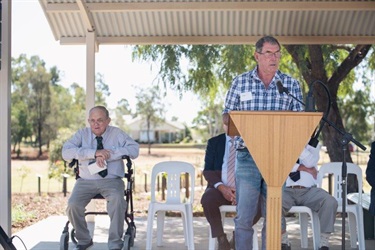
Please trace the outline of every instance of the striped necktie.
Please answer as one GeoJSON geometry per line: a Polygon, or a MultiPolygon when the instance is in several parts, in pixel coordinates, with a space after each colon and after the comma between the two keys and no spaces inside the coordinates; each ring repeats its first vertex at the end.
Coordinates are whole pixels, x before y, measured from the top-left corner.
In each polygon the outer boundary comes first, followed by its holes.
{"type": "MultiPolygon", "coordinates": [[[[102,144],[103,138],[104,137],[98,136],[96,137],[97,143],[97,150],[99,150],[104,149],[103,142],[102,144]]],[[[107,174],[108,174],[107,169],[105,169],[97,173],[100,175],[100,176],[104,178],[107,174]]]]}
{"type": "Polygon", "coordinates": [[[231,139],[230,142],[231,142],[230,145],[228,158],[227,167],[227,185],[231,187],[235,187],[235,167],[236,155],[236,151],[234,143],[234,139],[231,139]]]}

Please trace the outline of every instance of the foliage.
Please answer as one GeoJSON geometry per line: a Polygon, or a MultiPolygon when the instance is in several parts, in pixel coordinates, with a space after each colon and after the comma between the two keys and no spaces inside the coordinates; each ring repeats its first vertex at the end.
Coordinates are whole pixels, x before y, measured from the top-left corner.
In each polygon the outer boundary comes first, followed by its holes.
{"type": "Polygon", "coordinates": [[[49,179],[53,178],[59,181],[63,179],[60,177],[64,174],[69,174],[67,175],[73,176],[74,174],[73,169],[68,167],[68,163],[63,160],[62,157],[62,149],[64,142],[68,140],[73,134],[73,131],[69,129],[60,129],[57,134],[57,138],[56,139],[52,141],[51,146],[49,157],[49,170],[48,177],[49,179]]]}
{"type": "Polygon", "coordinates": [[[35,218],[36,216],[34,212],[29,212],[25,211],[24,206],[23,204],[17,204],[14,206],[12,206],[12,224],[25,221],[31,218],[35,218]]]}

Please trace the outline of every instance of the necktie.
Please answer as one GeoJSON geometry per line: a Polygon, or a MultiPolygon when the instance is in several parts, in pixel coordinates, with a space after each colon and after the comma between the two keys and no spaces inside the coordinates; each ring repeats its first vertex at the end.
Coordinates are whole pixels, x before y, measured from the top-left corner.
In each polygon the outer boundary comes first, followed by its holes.
{"type": "Polygon", "coordinates": [[[231,187],[235,187],[235,168],[236,152],[233,139],[231,139],[231,144],[229,150],[228,160],[227,167],[227,185],[231,187]]]}
{"type": "MultiPolygon", "coordinates": [[[[100,136],[98,136],[96,137],[97,143],[97,149],[99,150],[104,149],[102,141],[104,139],[100,136]]],[[[107,169],[105,169],[99,172],[98,173],[100,176],[104,178],[107,174],[107,169]]]]}

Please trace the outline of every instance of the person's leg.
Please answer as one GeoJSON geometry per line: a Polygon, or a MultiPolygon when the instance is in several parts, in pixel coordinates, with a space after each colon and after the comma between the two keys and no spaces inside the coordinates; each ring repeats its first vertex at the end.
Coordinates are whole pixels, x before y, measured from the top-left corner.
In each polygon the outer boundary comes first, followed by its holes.
{"type": "Polygon", "coordinates": [[[331,233],[334,232],[334,226],[338,204],[336,199],[331,195],[327,192],[320,188],[314,187],[309,189],[302,197],[302,202],[301,200],[302,205],[306,206],[310,208],[314,211],[318,213],[319,218],[320,222],[321,238],[321,246],[329,246],[329,238],[331,233]]]}
{"type": "Polygon", "coordinates": [[[282,220],[281,224],[282,234],[282,242],[280,243],[284,244],[288,246],[290,245],[288,237],[286,221],[285,217],[287,213],[291,208],[291,207],[295,205],[295,202],[293,198],[293,192],[294,190],[290,188],[286,188],[284,185],[282,192],[282,220]]]}
{"type": "Polygon", "coordinates": [[[92,240],[88,229],[85,217],[85,208],[92,198],[92,197],[96,195],[98,191],[95,187],[95,181],[91,181],[80,179],[78,179],[75,184],[68,202],[66,213],[68,217],[70,222],[75,230],[75,235],[79,245],[85,245],[89,244],[92,240]]]}
{"type": "Polygon", "coordinates": [[[124,231],[125,214],[127,205],[124,196],[124,190],[125,188],[123,180],[119,178],[114,179],[106,179],[100,180],[100,191],[103,196],[107,201],[107,209],[110,219],[110,223],[108,239],[108,249],[121,249],[123,246],[123,242],[122,238],[124,231]]]}
{"type": "Polygon", "coordinates": [[[253,230],[252,226],[256,215],[257,215],[261,184],[261,175],[253,159],[247,149],[238,150],[237,154],[236,169],[236,190],[237,210],[237,214],[235,218],[235,239],[236,249],[246,250],[247,249],[252,249],[253,230]]]}
{"type": "Polygon", "coordinates": [[[201,202],[205,216],[211,228],[212,237],[215,238],[219,236],[224,234],[224,232],[221,215],[219,208],[222,205],[231,205],[231,202],[227,201],[219,190],[215,188],[207,188],[202,196],[201,201],[201,202]]]}

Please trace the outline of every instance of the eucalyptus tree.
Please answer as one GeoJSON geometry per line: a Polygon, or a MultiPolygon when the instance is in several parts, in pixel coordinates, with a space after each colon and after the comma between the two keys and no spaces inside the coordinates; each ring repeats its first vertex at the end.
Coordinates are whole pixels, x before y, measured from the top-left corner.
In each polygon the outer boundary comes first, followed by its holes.
{"type": "MultiPolygon", "coordinates": [[[[135,46],[133,50],[133,59],[158,62],[160,65],[159,78],[165,86],[181,92],[192,90],[202,96],[217,85],[222,85],[227,89],[230,85],[233,78],[240,73],[250,70],[256,66],[256,62],[253,57],[255,47],[251,45],[149,45],[145,46],[135,46]]],[[[340,131],[345,132],[338,104],[339,90],[340,84],[344,84],[350,88],[354,85],[356,78],[353,69],[363,61],[368,62],[365,70],[374,70],[375,55],[371,45],[287,45],[282,48],[282,57],[280,63],[280,70],[291,75],[300,81],[305,92],[311,87],[316,100],[316,106],[318,111],[326,112],[328,105],[328,98],[324,86],[328,89],[331,99],[330,103],[332,108],[327,116],[328,120],[335,124],[340,131]]],[[[331,161],[343,161],[341,141],[342,136],[332,127],[322,122],[322,134],[323,142],[327,147],[331,161]]],[[[346,161],[352,162],[350,154],[346,154],[346,161]]],[[[366,123],[365,116],[359,122],[366,123]]]]}

